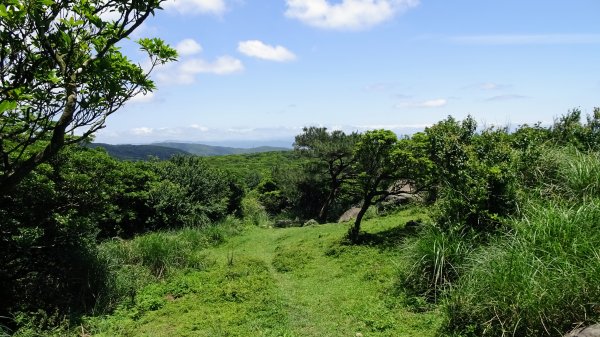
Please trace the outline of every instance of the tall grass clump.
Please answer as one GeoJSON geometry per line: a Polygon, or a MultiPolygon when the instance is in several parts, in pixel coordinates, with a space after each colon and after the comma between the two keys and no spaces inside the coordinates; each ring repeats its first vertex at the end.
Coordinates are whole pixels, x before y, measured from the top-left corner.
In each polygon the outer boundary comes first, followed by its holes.
{"type": "Polygon", "coordinates": [[[240,230],[241,222],[233,218],[228,218],[221,223],[201,228],[186,228],[175,231],[152,232],[127,241],[118,239],[102,243],[99,247],[102,258],[106,261],[110,275],[108,284],[102,293],[98,295],[97,312],[105,312],[114,309],[116,305],[126,300],[133,300],[137,289],[140,289],[149,284],[166,278],[173,274],[187,270],[201,270],[211,263],[204,254],[203,249],[223,242],[225,238],[240,230]]]}
{"type": "Polygon", "coordinates": [[[532,206],[525,218],[515,223],[514,232],[473,256],[472,268],[461,278],[448,301],[447,308],[448,321],[446,326],[449,331],[459,332],[470,331],[469,336],[561,336],[577,323],[588,323],[600,318],[600,285],[598,279],[600,269],[600,199],[577,207],[566,207],[555,204],[532,206]]]}
{"type": "Polygon", "coordinates": [[[564,162],[560,170],[560,175],[564,180],[567,196],[574,200],[581,200],[600,196],[600,154],[595,152],[589,153],[576,152],[572,155],[572,159],[564,162]]]}
{"type": "Polygon", "coordinates": [[[453,282],[458,279],[465,264],[466,259],[474,248],[475,234],[456,231],[448,231],[434,225],[426,225],[415,239],[407,243],[405,252],[408,259],[411,263],[409,268],[403,272],[400,278],[402,286],[414,295],[422,296],[430,301],[437,302],[445,293],[453,282]]]}
{"type": "Polygon", "coordinates": [[[8,337],[10,336],[10,332],[9,328],[1,324],[0,325],[0,337],[8,337]]]}
{"type": "Polygon", "coordinates": [[[543,199],[559,201],[565,204],[578,204],[592,198],[600,196],[600,154],[596,152],[582,152],[573,147],[554,148],[550,147],[543,147],[539,151],[537,156],[528,161],[527,166],[520,170],[522,183],[528,187],[526,198],[534,197],[543,199]]]}

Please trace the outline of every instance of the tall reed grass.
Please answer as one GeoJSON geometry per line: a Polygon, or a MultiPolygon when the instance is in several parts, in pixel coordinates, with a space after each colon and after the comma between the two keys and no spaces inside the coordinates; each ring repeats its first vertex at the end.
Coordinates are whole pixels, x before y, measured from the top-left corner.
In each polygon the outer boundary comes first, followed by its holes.
{"type": "Polygon", "coordinates": [[[475,234],[455,231],[446,231],[434,225],[426,225],[415,239],[407,243],[405,253],[409,261],[413,261],[410,268],[404,271],[401,277],[402,286],[414,295],[422,296],[430,301],[437,302],[450,287],[453,282],[460,276],[466,260],[474,248],[475,234]]]}
{"type": "Polygon", "coordinates": [[[561,336],[576,324],[600,319],[600,233],[600,199],[578,207],[567,207],[555,205],[545,205],[531,208],[526,218],[515,223],[515,231],[495,244],[471,257],[473,261],[469,272],[463,275],[449,298],[447,308],[449,330],[463,331],[465,326],[472,326],[472,336],[561,336]]]}
{"type": "Polygon", "coordinates": [[[523,188],[520,192],[518,218],[506,220],[500,231],[491,233],[482,240],[478,237],[455,233],[450,230],[440,230],[433,226],[425,229],[408,248],[407,252],[414,265],[405,282],[413,290],[435,300],[444,298],[447,321],[442,335],[466,337],[505,336],[533,337],[546,336],[562,336],[578,324],[589,324],[600,321],[600,153],[578,151],[574,148],[541,148],[520,173],[523,188]]]}
{"type": "Polygon", "coordinates": [[[128,300],[133,300],[137,289],[141,289],[146,285],[164,278],[174,273],[189,270],[202,270],[211,262],[203,252],[204,248],[221,243],[227,237],[241,230],[243,223],[239,220],[231,217],[218,224],[200,228],[186,228],[174,231],[152,232],[127,241],[119,239],[106,242],[100,245],[99,249],[102,257],[106,262],[109,282],[97,298],[97,313],[113,310],[118,304],[128,300]]]}

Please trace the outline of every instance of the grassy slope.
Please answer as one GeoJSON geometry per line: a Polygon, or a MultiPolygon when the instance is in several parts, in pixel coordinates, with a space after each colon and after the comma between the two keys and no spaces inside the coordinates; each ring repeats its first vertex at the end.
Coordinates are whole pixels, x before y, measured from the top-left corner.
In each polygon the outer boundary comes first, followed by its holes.
{"type": "Polygon", "coordinates": [[[368,233],[367,243],[359,246],[348,246],[340,241],[347,229],[347,224],[324,225],[304,228],[276,229],[252,228],[222,245],[205,251],[213,262],[205,270],[190,272],[173,277],[166,283],[142,289],[136,300],[137,306],[122,310],[111,317],[97,322],[91,331],[100,336],[357,336],[358,332],[365,336],[434,336],[442,318],[439,312],[413,313],[404,307],[398,295],[393,293],[400,259],[397,245],[404,233],[403,224],[419,216],[409,210],[396,215],[367,221],[364,228],[368,233]]]}

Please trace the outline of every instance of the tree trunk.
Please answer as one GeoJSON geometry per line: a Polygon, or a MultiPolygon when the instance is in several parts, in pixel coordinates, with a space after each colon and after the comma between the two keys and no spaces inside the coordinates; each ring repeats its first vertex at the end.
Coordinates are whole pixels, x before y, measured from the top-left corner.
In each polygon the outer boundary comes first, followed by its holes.
{"type": "Polygon", "coordinates": [[[334,199],[340,184],[338,183],[333,183],[327,198],[324,203],[319,212],[318,219],[320,223],[324,223],[327,219],[328,211],[330,206],[334,199]]]}
{"type": "Polygon", "coordinates": [[[362,219],[370,206],[372,201],[372,197],[368,196],[369,197],[366,197],[356,218],[353,226],[349,229],[348,236],[349,240],[353,243],[357,243],[359,238],[360,228],[362,219]]]}

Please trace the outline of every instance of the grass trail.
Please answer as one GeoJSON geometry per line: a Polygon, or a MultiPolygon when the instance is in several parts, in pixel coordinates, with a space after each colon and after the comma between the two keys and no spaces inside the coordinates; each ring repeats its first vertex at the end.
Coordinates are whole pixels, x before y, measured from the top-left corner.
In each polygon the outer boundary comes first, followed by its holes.
{"type": "Polygon", "coordinates": [[[369,234],[362,245],[349,246],[342,241],[348,224],[331,224],[300,228],[277,229],[267,228],[251,228],[222,245],[205,251],[211,263],[205,270],[185,273],[172,278],[154,290],[143,291],[138,297],[147,296],[150,302],[158,299],[158,305],[136,310],[140,305],[116,314],[98,324],[97,335],[142,336],[363,336],[434,336],[441,319],[439,311],[420,313],[411,312],[404,306],[395,288],[400,260],[399,246],[406,232],[402,227],[406,222],[419,216],[410,210],[395,215],[366,221],[364,228],[369,234]]]}

